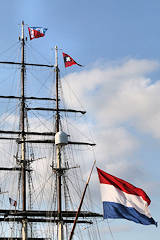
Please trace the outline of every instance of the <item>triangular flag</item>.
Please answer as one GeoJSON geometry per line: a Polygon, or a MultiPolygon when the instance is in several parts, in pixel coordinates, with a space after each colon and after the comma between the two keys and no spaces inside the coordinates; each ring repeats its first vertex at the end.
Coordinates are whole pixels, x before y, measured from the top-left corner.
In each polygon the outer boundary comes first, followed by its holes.
{"type": "Polygon", "coordinates": [[[68,67],[76,64],[77,65],[83,67],[83,66],[79,64],[72,58],[67,54],[63,52],[63,55],[65,67],[68,67]]]}

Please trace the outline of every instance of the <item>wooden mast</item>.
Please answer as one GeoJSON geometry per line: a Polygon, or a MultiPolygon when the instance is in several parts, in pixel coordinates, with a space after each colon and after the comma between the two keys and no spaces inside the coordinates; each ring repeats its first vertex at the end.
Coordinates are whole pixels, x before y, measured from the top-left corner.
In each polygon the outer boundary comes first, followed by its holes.
{"type": "MultiPolygon", "coordinates": [[[[61,186],[62,182],[61,169],[61,146],[59,145],[56,146],[57,160],[57,203],[58,221],[58,240],[63,240],[63,230],[62,213],[62,190],[61,186]]],[[[59,47],[55,46],[55,64],[56,82],[56,132],[57,134],[60,130],[60,122],[59,105],[59,76],[58,59],[58,48],[59,47]]]]}
{"type": "MultiPolygon", "coordinates": [[[[22,45],[21,52],[21,137],[22,141],[21,146],[21,157],[22,163],[21,167],[22,181],[22,209],[25,213],[26,209],[26,159],[25,155],[26,151],[25,140],[25,71],[24,52],[24,48],[25,44],[24,35],[24,23],[22,20],[22,28],[21,45],[22,45]]],[[[25,217],[22,222],[22,240],[26,240],[27,238],[27,222],[25,217]]]]}

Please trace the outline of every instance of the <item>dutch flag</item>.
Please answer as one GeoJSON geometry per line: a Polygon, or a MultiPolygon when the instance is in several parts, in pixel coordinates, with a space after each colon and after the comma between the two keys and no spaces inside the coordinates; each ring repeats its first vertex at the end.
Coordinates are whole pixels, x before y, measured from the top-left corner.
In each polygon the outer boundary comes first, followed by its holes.
{"type": "Polygon", "coordinates": [[[109,218],[115,219],[118,218],[122,218],[142,224],[146,225],[155,224],[157,227],[157,224],[151,216],[148,207],[151,201],[150,200],[146,193],[141,189],[136,187],[129,183],[121,179],[111,175],[105,172],[98,168],[97,169],[100,182],[101,193],[103,205],[104,215],[104,219],[109,218]]]}

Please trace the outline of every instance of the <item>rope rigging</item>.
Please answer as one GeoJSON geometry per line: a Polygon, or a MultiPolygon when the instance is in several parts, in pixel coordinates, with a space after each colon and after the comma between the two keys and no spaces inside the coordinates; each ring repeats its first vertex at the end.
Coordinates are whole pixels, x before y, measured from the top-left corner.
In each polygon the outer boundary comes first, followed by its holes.
{"type": "MultiPolygon", "coordinates": [[[[9,142],[11,150],[9,164],[17,165],[22,168],[25,167],[26,175],[26,200],[27,198],[26,210],[22,205],[23,194],[21,190],[23,179],[23,172],[19,171],[15,178],[15,172],[6,172],[0,178],[5,180],[1,183],[4,188],[9,190],[9,195],[4,197],[2,205],[7,209],[9,204],[6,200],[8,196],[13,195],[17,201],[19,209],[23,210],[24,213],[30,210],[48,211],[47,216],[42,218],[33,216],[33,220],[38,220],[34,224],[31,217],[26,217],[20,218],[26,221],[28,231],[27,232],[28,236],[36,238],[41,237],[56,238],[55,227],[59,222],[59,218],[50,213],[57,211],[57,196],[58,192],[57,185],[58,180],[57,176],[59,172],[62,177],[62,211],[66,212],[66,216],[61,218],[64,226],[64,231],[68,239],[74,219],[74,214],[72,217],[68,216],[72,211],[76,211],[79,204],[84,186],[83,178],[86,171],[85,164],[81,161],[88,161],[89,157],[86,157],[86,150],[81,150],[81,147],[77,148],[77,153],[74,153],[75,147],[70,145],[61,147],[61,168],[58,172],[56,158],[56,148],[54,144],[48,146],[40,144],[26,142],[35,137],[24,133],[30,131],[35,132],[42,128],[45,131],[56,132],[56,123],[55,119],[56,113],[52,112],[48,115],[44,113],[29,111],[26,109],[35,105],[36,105],[38,100],[32,99],[27,99],[27,96],[32,96],[33,92],[38,94],[41,92],[45,93],[44,95],[52,94],[52,89],[48,85],[51,81],[51,74],[53,74],[53,70],[49,70],[49,74],[45,69],[45,76],[42,81],[38,81],[42,71],[36,70],[39,74],[35,74],[26,75],[26,70],[30,70],[33,71],[33,66],[28,66],[22,70],[24,70],[24,94],[21,98],[25,96],[24,103],[24,111],[19,124],[18,122],[16,116],[12,122],[14,125],[13,130],[17,129],[22,130],[23,134],[18,134],[18,139],[24,134],[23,138],[20,144],[9,142]],[[18,153],[24,141],[25,143],[25,166],[23,163],[22,153],[18,153]],[[82,162],[83,168],[78,174],[77,165],[76,159],[78,159],[78,165],[82,162]],[[22,126],[22,117],[24,120],[24,126],[22,126]],[[44,220],[43,226],[40,219],[44,220]],[[73,192],[71,192],[71,188],[75,188],[73,192]],[[26,86],[29,82],[29,88],[26,86]],[[14,148],[16,147],[16,153],[14,148]]],[[[74,127],[73,114],[68,121],[69,112],[60,112],[60,106],[62,106],[66,109],[67,104],[64,100],[64,95],[61,83],[59,80],[58,95],[62,99],[59,103],[59,126],[59,130],[66,131],[68,135],[72,135],[72,130],[69,130],[69,125],[72,125],[74,129],[74,133],[78,133],[86,139],[86,134],[74,127]]],[[[9,99],[7,107],[4,111],[5,115],[0,118],[3,122],[1,127],[7,127],[8,123],[18,110],[17,110],[21,105],[21,99],[18,99],[16,108],[10,107],[11,103],[9,99]]],[[[21,222],[20,224],[16,222],[16,216],[13,216],[13,221],[5,224],[10,226],[10,236],[14,238],[16,233],[21,238],[21,222]]],[[[79,221],[80,223],[75,234],[75,238],[84,239],[84,234],[81,227],[81,224],[92,224],[91,220],[87,221],[87,217],[85,217],[79,221]]],[[[95,237],[94,233],[91,233],[90,228],[87,228],[88,239],[100,239],[100,233],[95,237]]],[[[85,211],[90,210],[89,202],[91,203],[91,196],[85,198],[88,202],[84,204],[83,208],[85,211]]],[[[51,100],[51,103],[43,102],[44,107],[54,108],[55,102],[51,100]]],[[[4,236],[7,227],[2,227],[0,230],[0,235],[4,236]]],[[[24,62],[27,62],[27,55],[25,50],[24,53],[24,62]]],[[[31,47],[31,52],[34,48],[30,46],[26,41],[25,45],[31,47]]],[[[21,96],[19,89],[17,96],[21,96]]],[[[52,78],[52,85],[55,80],[56,79],[52,78]]],[[[54,140],[54,135],[49,137],[54,140]]],[[[9,206],[12,211],[14,206],[9,206]]],[[[41,136],[43,140],[47,136],[41,136]]],[[[16,74],[19,67],[16,67],[16,74]]],[[[13,88],[14,84],[9,87],[13,88]]],[[[5,153],[7,156],[7,152],[5,149],[5,153]]],[[[2,154],[1,147],[0,147],[0,151],[2,154]]],[[[60,79],[60,72],[58,76],[60,79]]],[[[11,90],[10,95],[13,94],[11,90]]]]}

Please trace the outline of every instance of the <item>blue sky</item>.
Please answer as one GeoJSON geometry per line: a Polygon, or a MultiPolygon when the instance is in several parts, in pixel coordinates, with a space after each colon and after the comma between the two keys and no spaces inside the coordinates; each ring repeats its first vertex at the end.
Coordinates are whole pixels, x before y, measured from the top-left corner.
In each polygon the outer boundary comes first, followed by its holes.
{"type": "Polygon", "coordinates": [[[95,1],[91,3],[90,1],[47,1],[40,0],[30,1],[21,1],[15,0],[14,2],[6,1],[1,7],[1,28],[4,34],[10,32],[10,42],[13,35],[15,40],[17,33],[13,26],[21,23],[22,19],[24,20],[26,24],[43,25],[47,26],[49,28],[48,35],[48,40],[53,38],[54,43],[52,44],[58,43],[60,47],[68,50],[79,57],[86,64],[91,63],[100,58],[108,60],[113,60],[128,57],[145,58],[143,57],[159,59],[158,50],[159,29],[157,25],[160,16],[158,15],[160,6],[158,1],[136,1],[132,2],[124,1],[95,1]],[[83,55],[85,51],[85,60],[83,55]],[[54,31],[49,30],[54,28],[54,31]],[[6,24],[9,26],[6,28],[6,24]]]}
{"type": "MultiPolygon", "coordinates": [[[[74,90],[82,101],[83,106],[87,109],[89,116],[89,125],[94,134],[95,141],[98,142],[96,151],[97,165],[107,171],[131,182],[137,186],[145,188],[152,201],[151,208],[151,212],[154,218],[158,221],[160,220],[160,204],[159,206],[160,193],[159,189],[160,185],[159,163],[160,153],[160,99],[159,95],[160,85],[159,81],[160,77],[160,29],[159,25],[160,19],[160,1],[138,0],[131,1],[125,0],[107,0],[95,1],[85,0],[78,1],[36,0],[13,0],[15,1],[6,0],[1,4],[0,13],[0,26],[1,30],[0,47],[0,53],[18,41],[18,36],[20,33],[20,26],[22,19],[29,26],[43,26],[48,28],[45,38],[33,40],[27,43],[39,50],[50,61],[54,60],[53,49],[56,44],[67,53],[71,55],[77,62],[86,66],[83,70],[75,66],[73,68],[65,70],[62,64],[62,59],[59,61],[62,68],[62,76],[68,75],[64,78],[72,85],[74,90]]],[[[160,231],[153,226],[140,226],[133,223],[122,222],[114,220],[110,224],[115,240],[128,239],[158,239],[160,231]]],[[[105,231],[103,223],[103,230],[107,235],[101,239],[112,239],[109,233],[107,222],[105,231]]],[[[77,103],[73,100],[73,105],[77,103]]]]}

